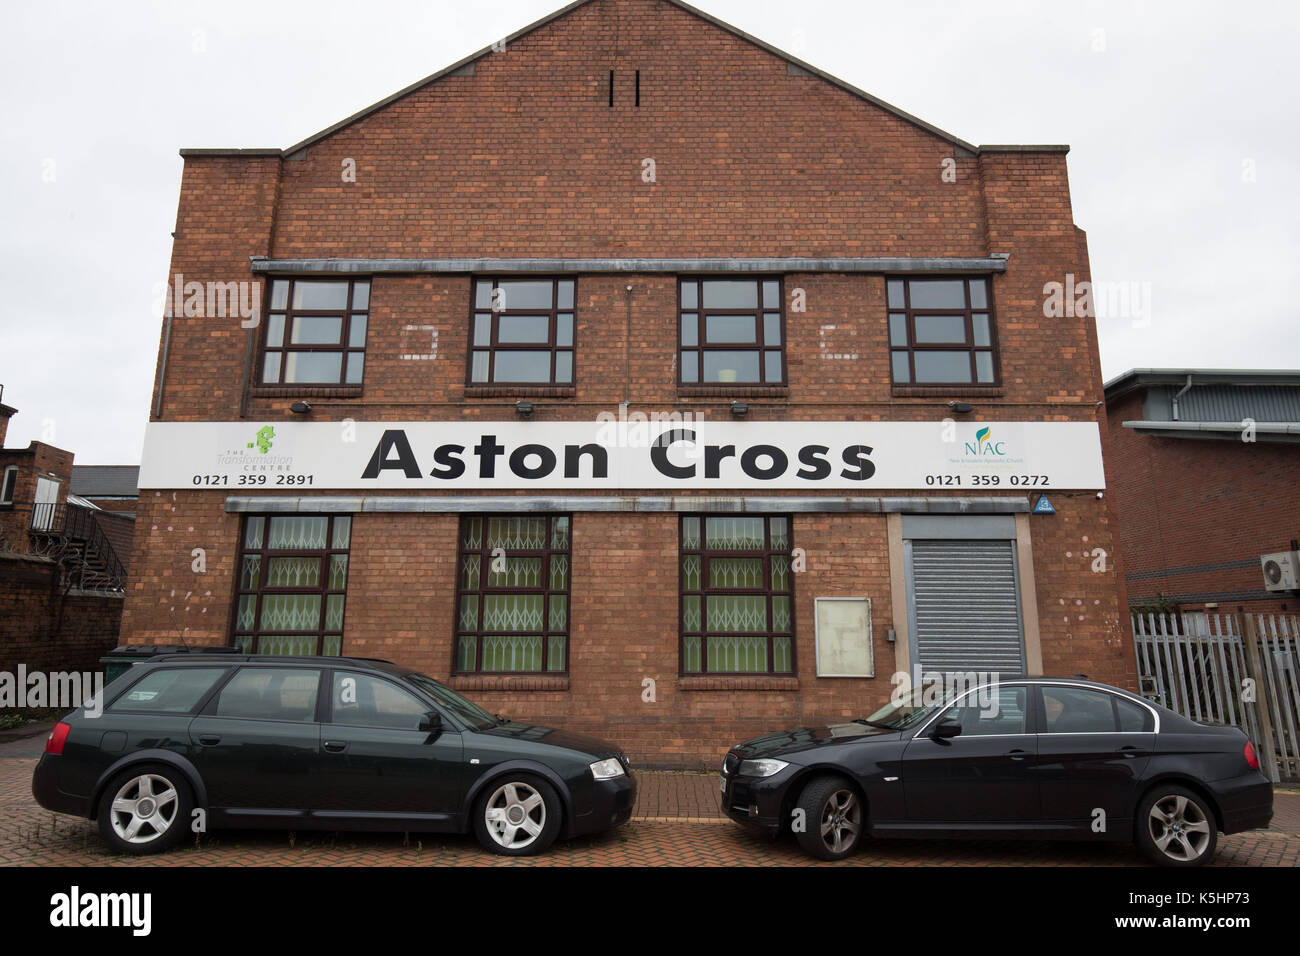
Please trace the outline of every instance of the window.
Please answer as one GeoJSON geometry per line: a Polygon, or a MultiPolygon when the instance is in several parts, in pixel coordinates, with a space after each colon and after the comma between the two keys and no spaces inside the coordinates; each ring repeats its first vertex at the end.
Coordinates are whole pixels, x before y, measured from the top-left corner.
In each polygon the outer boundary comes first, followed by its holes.
{"type": "Polygon", "coordinates": [[[998,376],[995,335],[988,278],[911,279],[891,278],[887,280],[887,298],[893,384],[996,384],[998,376]]]}
{"type": "Polygon", "coordinates": [[[246,653],[289,655],[340,655],[341,649],[349,552],[351,517],[345,516],[276,515],[247,517],[245,523],[238,586],[233,643],[246,653]]]}
{"type": "Polygon", "coordinates": [[[566,516],[467,516],[462,518],[456,620],[456,672],[510,672],[553,673],[566,672],[570,565],[570,518],[566,516]]]}
{"type": "Polygon", "coordinates": [[[13,505],[15,493],[18,475],[18,466],[8,466],[4,471],[2,480],[0,480],[0,505],[13,505]]]}
{"type": "Polygon", "coordinates": [[[680,561],[681,665],[683,673],[793,673],[793,574],[790,567],[790,518],[782,516],[683,515],[680,520],[680,561]]]}
{"type": "Polygon", "coordinates": [[[265,325],[261,385],[287,384],[360,385],[363,380],[370,284],[368,279],[336,280],[276,279],[271,282],[270,304],[265,325]]]}
{"type": "Polygon", "coordinates": [[[679,288],[679,308],[680,384],[785,384],[784,339],[781,280],[776,278],[761,279],[681,280],[679,288]]]}
{"type": "Polygon", "coordinates": [[[226,672],[225,668],[211,668],[185,668],[163,669],[150,672],[114,701],[108,710],[118,712],[188,714],[226,672]]]}
{"type": "Polygon", "coordinates": [[[472,316],[469,380],[471,384],[515,384],[568,385],[574,383],[574,317],[575,283],[572,279],[483,280],[475,281],[474,308],[472,316]]]}
{"type": "Polygon", "coordinates": [[[998,687],[994,695],[987,690],[973,692],[966,696],[941,716],[938,721],[952,719],[961,724],[963,737],[1025,734],[1027,730],[1026,688],[1022,686],[998,687]]]}
{"type": "Polygon", "coordinates": [[[1087,733],[1152,732],[1154,721],[1150,711],[1140,705],[1107,692],[1078,687],[1049,686],[1042,689],[1046,733],[1087,733]]]}
{"type": "Polygon", "coordinates": [[[314,722],[320,671],[313,669],[294,669],[262,667],[242,668],[221,691],[216,700],[215,716],[224,717],[303,722],[314,722]]]}
{"type": "Polygon", "coordinates": [[[333,676],[331,723],[418,731],[419,723],[432,709],[413,695],[385,680],[364,674],[336,671],[333,676]]]}

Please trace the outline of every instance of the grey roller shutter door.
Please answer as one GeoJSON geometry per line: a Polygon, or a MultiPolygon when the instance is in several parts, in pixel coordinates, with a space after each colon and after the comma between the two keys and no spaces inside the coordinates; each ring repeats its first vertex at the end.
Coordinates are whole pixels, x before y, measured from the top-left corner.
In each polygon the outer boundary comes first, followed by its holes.
{"type": "Polygon", "coordinates": [[[916,659],[925,671],[987,671],[1008,674],[1024,674],[1024,646],[1014,540],[908,540],[909,615],[916,659]]]}

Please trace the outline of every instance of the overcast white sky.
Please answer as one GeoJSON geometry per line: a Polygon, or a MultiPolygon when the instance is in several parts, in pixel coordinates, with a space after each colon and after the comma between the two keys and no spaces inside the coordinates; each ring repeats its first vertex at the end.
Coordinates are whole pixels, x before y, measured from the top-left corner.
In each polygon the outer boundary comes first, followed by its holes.
{"type": "MultiPolygon", "coordinates": [[[[1134,367],[1299,368],[1300,359],[1300,4],[1152,2],[838,2],[834,0],[700,0],[700,8],[972,143],[1068,143],[1075,221],[1088,232],[1094,280],[1150,284],[1151,316],[1099,320],[1105,378],[1134,367]]],[[[37,438],[74,451],[80,464],[138,463],[161,329],[151,310],[155,285],[166,278],[181,172],[180,147],[286,147],[560,7],[563,0],[369,0],[124,2],[41,2],[7,6],[0,78],[4,108],[0,191],[0,373],[4,402],[18,408],[5,445],[22,447],[37,438]]]]}

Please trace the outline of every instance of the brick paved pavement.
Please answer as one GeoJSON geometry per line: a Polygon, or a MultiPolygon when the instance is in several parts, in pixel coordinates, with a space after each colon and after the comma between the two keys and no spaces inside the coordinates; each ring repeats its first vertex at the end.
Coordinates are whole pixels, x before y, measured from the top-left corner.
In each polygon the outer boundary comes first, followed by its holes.
{"type": "MultiPolygon", "coordinates": [[[[159,857],[132,858],[110,855],[91,822],[47,813],[35,805],[30,793],[30,781],[43,738],[0,745],[0,865],[217,866],[495,866],[778,865],[801,866],[1139,866],[1144,862],[1131,847],[1095,844],[955,841],[872,841],[850,860],[830,865],[807,858],[791,840],[774,841],[725,820],[717,809],[716,774],[641,772],[637,812],[632,824],[607,834],[557,844],[549,853],[537,858],[503,858],[481,851],[472,837],[387,834],[300,834],[292,841],[283,831],[222,831],[204,839],[201,847],[190,846],[159,857]]],[[[1274,830],[1222,837],[1216,866],[1300,866],[1300,791],[1278,791],[1274,830]]]]}

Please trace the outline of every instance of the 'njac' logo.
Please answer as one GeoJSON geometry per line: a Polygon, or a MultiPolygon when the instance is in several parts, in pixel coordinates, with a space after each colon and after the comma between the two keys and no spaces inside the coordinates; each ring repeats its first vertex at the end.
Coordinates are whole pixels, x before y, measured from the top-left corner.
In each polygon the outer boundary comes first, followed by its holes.
{"type": "Polygon", "coordinates": [[[964,442],[964,451],[966,455],[983,456],[1005,456],[1005,442],[993,440],[990,426],[984,426],[976,431],[974,442],[964,442]]]}

